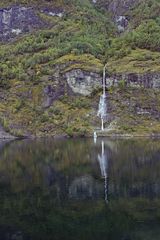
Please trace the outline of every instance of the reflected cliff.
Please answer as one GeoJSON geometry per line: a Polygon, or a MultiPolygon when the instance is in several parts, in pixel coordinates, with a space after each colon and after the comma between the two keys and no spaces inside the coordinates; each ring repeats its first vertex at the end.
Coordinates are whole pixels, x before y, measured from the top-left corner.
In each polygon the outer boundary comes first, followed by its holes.
{"type": "Polygon", "coordinates": [[[10,142],[0,142],[0,179],[1,183],[8,184],[12,190],[16,192],[34,188],[35,187],[42,187],[47,190],[57,185],[59,191],[67,198],[73,197],[81,199],[80,195],[82,192],[82,200],[85,196],[83,195],[86,191],[86,197],[94,198],[94,196],[102,196],[101,192],[103,188],[103,182],[106,182],[109,174],[109,189],[111,198],[122,196],[126,196],[130,197],[141,196],[151,198],[160,196],[160,141],[158,140],[104,140],[98,139],[96,145],[92,139],[60,140],[55,140],[48,139],[46,140],[25,140],[10,142]],[[76,192],[79,195],[76,197],[76,192]]]}
{"type": "Polygon", "coordinates": [[[52,239],[100,239],[98,238],[111,240],[116,239],[147,239],[146,236],[152,236],[152,239],[159,240],[153,234],[153,229],[157,236],[160,237],[158,227],[160,216],[159,208],[160,202],[160,140],[149,139],[123,140],[99,139],[98,138],[96,144],[93,139],[61,139],[57,140],[49,139],[40,139],[38,140],[25,140],[0,143],[0,240],[23,239],[31,240],[52,239]],[[152,223],[152,228],[148,227],[152,223]]]}

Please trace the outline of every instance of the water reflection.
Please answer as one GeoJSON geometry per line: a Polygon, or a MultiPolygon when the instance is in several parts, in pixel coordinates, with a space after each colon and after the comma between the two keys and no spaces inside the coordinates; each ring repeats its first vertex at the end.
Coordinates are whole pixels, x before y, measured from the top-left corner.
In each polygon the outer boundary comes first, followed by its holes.
{"type": "Polygon", "coordinates": [[[108,163],[107,154],[105,152],[104,146],[104,142],[103,139],[101,143],[102,145],[101,156],[99,153],[98,155],[98,159],[100,167],[102,177],[104,178],[104,184],[105,200],[107,204],[108,202],[108,172],[107,174],[108,168],[108,163]]]}
{"type": "Polygon", "coordinates": [[[62,140],[43,139],[39,140],[28,140],[0,143],[0,240],[23,239],[30,240],[75,239],[107,239],[112,240],[117,239],[124,240],[151,239],[156,240],[160,239],[159,225],[160,213],[160,140],[123,140],[97,139],[96,143],[91,139],[62,140]]]}
{"type": "MultiPolygon", "coordinates": [[[[134,197],[138,196],[150,198],[160,197],[160,144],[159,140],[131,141],[123,140],[119,141],[105,140],[97,139],[96,145],[90,140],[79,140],[36,140],[35,141],[27,140],[1,144],[0,155],[0,181],[5,184],[9,184],[13,191],[23,191],[37,187],[48,189],[56,185],[59,190],[65,198],[74,198],[77,191],[77,198],[82,194],[84,200],[86,192],[86,198],[93,198],[93,195],[102,198],[103,178],[107,186],[107,182],[108,174],[110,177],[110,195],[112,198],[123,197],[134,197]],[[92,189],[88,188],[93,185],[92,189]]],[[[107,189],[105,193],[107,199],[107,189]]]]}

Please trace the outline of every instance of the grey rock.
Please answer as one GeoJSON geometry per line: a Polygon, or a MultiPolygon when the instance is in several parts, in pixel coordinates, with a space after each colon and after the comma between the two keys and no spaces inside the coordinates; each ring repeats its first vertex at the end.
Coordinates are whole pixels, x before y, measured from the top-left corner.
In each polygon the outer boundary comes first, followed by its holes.
{"type": "Polygon", "coordinates": [[[45,8],[41,10],[41,12],[49,16],[54,16],[52,17],[56,16],[59,17],[63,17],[64,13],[64,10],[63,9],[59,7],[60,8],[45,8]]]}
{"type": "Polygon", "coordinates": [[[36,13],[36,11],[31,7],[15,6],[11,6],[13,7],[5,8],[1,8],[0,11],[0,41],[8,41],[15,38],[16,36],[21,34],[30,32],[38,28],[42,28],[47,25],[40,19],[36,13]]]}
{"type": "Polygon", "coordinates": [[[125,16],[117,16],[115,20],[118,28],[119,33],[120,32],[124,32],[125,30],[128,26],[129,22],[125,16]]]}
{"type": "Polygon", "coordinates": [[[130,19],[128,19],[128,13],[130,9],[136,7],[137,4],[141,2],[141,0],[107,0],[101,1],[103,0],[97,0],[97,4],[105,8],[111,14],[119,32],[123,32],[127,29],[129,22],[130,19]]]}
{"type": "Polygon", "coordinates": [[[118,86],[119,82],[122,80],[124,80],[126,86],[136,87],[153,88],[160,88],[160,72],[149,72],[147,73],[140,74],[138,73],[130,73],[114,74],[111,76],[109,78],[108,76],[106,81],[108,86],[118,86]]]}
{"type": "MultiPolygon", "coordinates": [[[[61,75],[58,71],[49,79],[50,83],[44,87],[44,97],[43,106],[46,107],[50,107],[54,100],[58,100],[57,99],[65,94],[70,95],[75,95],[79,94],[85,96],[89,96],[94,90],[102,87],[102,77],[100,73],[95,72],[91,71],[92,72],[81,70],[83,69],[73,69],[61,75]]],[[[126,86],[130,87],[134,87],[141,88],[139,87],[148,88],[160,88],[160,72],[149,72],[147,73],[142,74],[134,73],[129,73],[113,74],[110,76],[106,76],[106,83],[107,87],[114,86],[119,86],[120,82],[123,81],[126,86]]]]}
{"type": "MultiPolygon", "coordinates": [[[[44,87],[43,94],[44,94],[43,107],[50,107],[54,101],[65,95],[65,94],[70,95],[78,95],[89,96],[94,90],[102,87],[102,78],[101,74],[96,72],[90,71],[85,71],[81,69],[73,69],[65,73],[61,74],[60,71],[56,71],[52,77],[49,77],[49,83],[44,87]]],[[[107,87],[115,86],[118,87],[121,81],[128,87],[132,87],[141,88],[139,87],[148,88],[160,88],[160,72],[150,72],[141,74],[137,73],[124,73],[114,74],[106,76],[106,83],[107,87]]]]}
{"type": "Polygon", "coordinates": [[[76,93],[86,96],[91,94],[94,89],[101,86],[102,82],[102,78],[101,78],[100,74],[92,72],[83,71],[80,69],[75,69],[70,71],[65,74],[65,77],[69,86],[72,90],[75,94],[76,93]]]}
{"type": "Polygon", "coordinates": [[[115,17],[118,16],[122,15],[126,15],[128,11],[129,10],[134,7],[134,6],[140,2],[140,0],[111,0],[113,1],[108,1],[110,2],[108,6],[108,10],[112,12],[112,13],[115,17]]]}
{"type": "Polygon", "coordinates": [[[46,108],[50,107],[52,105],[53,101],[58,99],[59,98],[64,95],[64,86],[60,83],[57,85],[47,85],[44,89],[43,91],[44,93],[43,107],[46,108]]]}

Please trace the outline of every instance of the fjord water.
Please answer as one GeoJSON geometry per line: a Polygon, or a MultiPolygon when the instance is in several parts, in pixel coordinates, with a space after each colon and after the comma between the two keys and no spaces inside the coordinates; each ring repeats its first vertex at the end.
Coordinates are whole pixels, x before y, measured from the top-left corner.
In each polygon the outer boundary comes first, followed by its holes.
{"type": "Polygon", "coordinates": [[[94,143],[93,139],[61,139],[57,140],[49,139],[43,139],[39,140],[24,140],[9,142],[0,142],[0,240],[73,240],[94,240],[98,239],[115,240],[160,240],[160,140],[152,139],[137,139],[133,140],[123,139],[118,140],[104,139],[98,139],[94,143]]]}

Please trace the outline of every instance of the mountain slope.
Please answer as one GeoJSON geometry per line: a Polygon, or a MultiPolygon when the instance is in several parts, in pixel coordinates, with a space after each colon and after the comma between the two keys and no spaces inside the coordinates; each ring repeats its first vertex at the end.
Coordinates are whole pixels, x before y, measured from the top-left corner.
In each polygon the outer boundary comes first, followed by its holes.
{"type": "Polygon", "coordinates": [[[159,65],[160,57],[159,50],[160,22],[159,18],[160,2],[155,0],[139,1],[132,0],[124,1],[111,1],[98,0],[95,4],[91,1],[66,0],[58,1],[21,1],[1,1],[0,38],[3,44],[0,48],[0,119],[5,129],[15,135],[21,136],[67,135],[85,135],[92,134],[93,129],[99,125],[99,121],[96,116],[103,65],[107,62],[109,93],[108,97],[109,105],[109,116],[107,126],[112,122],[116,123],[111,132],[123,133],[128,132],[147,134],[148,124],[152,124],[149,133],[159,133],[159,119],[158,94],[160,83],[159,65]],[[136,85],[156,89],[134,90],[136,85]],[[121,123],[125,115],[127,128],[121,123]],[[138,100],[143,99],[136,103],[133,97],[135,93],[138,100]],[[137,74],[130,80],[129,74],[137,74]],[[131,105],[130,111],[124,104],[131,105]],[[121,104],[114,103],[121,99],[121,104]],[[144,101],[148,102],[147,109],[144,101]]]}

